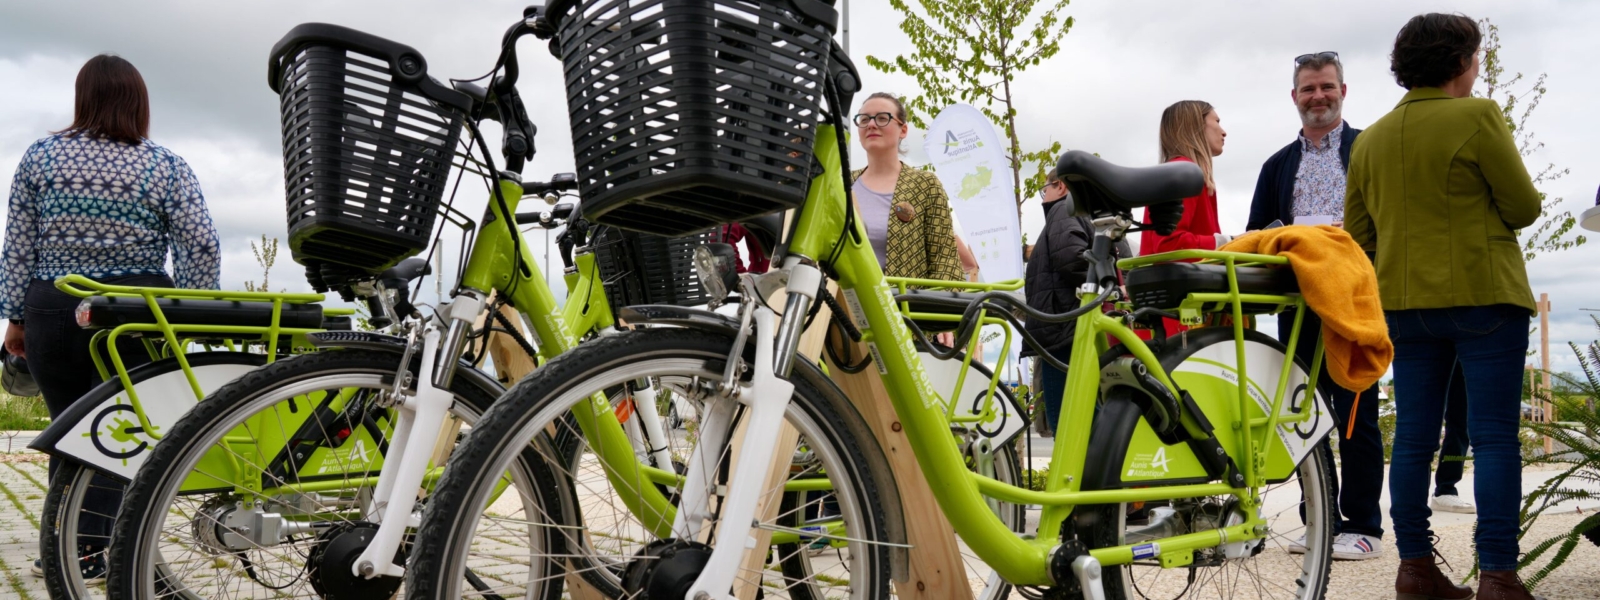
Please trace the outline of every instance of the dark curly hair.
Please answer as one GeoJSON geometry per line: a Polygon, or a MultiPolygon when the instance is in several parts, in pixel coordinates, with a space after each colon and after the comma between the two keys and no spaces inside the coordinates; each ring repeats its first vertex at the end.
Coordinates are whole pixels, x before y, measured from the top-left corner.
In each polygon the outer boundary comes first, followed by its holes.
{"type": "Polygon", "coordinates": [[[1414,17],[1403,26],[1396,37],[1391,58],[1391,69],[1398,84],[1407,89],[1422,87],[1438,87],[1460,75],[1470,67],[1472,58],[1480,47],[1482,36],[1476,22],[1467,16],[1455,14],[1430,13],[1414,17]]]}

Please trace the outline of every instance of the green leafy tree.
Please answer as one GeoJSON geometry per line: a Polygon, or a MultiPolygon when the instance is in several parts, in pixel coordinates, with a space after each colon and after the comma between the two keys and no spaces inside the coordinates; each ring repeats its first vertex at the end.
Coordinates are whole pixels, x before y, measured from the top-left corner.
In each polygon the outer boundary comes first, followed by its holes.
{"type": "MultiPolygon", "coordinates": [[[[1478,86],[1474,90],[1474,96],[1495,100],[1499,105],[1508,125],[1511,129],[1521,154],[1526,157],[1542,148],[1545,144],[1536,140],[1534,132],[1528,128],[1529,119],[1540,104],[1546,92],[1547,74],[1541,73],[1529,83],[1520,72],[1508,76],[1504,66],[1498,28],[1486,18],[1478,23],[1484,35],[1482,60],[1478,86]]],[[[1563,198],[1550,198],[1541,189],[1541,219],[1523,235],[1525,260],[1532,261],[1538,254],[1566,250],[1584,244],[1587,239],[1582,235],[1571,236],[1577,222],[1570,211],[1554,212],[1563,198]]],[[[1531,173],[1536,187],[1551,183],[1569,174],[1571,170],[1549,164],[1531,173]]]]}
{"type": "Polygon", "coordinates": [[[884,72],[907,74],[916,80],[923,94],[909,98],[906,107],[910,123],[924,129],[933,112],[958,101],[973,105],[1005,133],[1008,159],[1013,172],[1014,193],[1020,219],[1022,202],[1042,189],[1046,174],[1062,147],[1058,141],[1043,149],[1025,152],[1017,133],[1017,97],[1013,86],[1018,75],[1060,53],[1060,42],[1075,21],[1060,14],[1071,0],[916,0],[921,11],[913,9],[906,0],[890,0],[891,6],[905,17],[900,26],[917,50],[888,60],[868,55],[868,64],[884,72]],[[1023,179],[1024,170],[1032,173],[1023,179]]]}

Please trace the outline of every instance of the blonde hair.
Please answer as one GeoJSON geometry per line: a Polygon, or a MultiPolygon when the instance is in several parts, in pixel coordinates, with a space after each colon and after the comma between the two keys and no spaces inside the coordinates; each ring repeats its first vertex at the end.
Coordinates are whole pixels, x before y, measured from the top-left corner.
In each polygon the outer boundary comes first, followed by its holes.
{"type": "Polygon", "coordinates": [[[1212,105],[1203,101],[1185,100],[1173,104],[1163,111],[1160,123],[1160,139],[1161,161],[1166,162],[1181,156],[1190,159],[1200,167],[1204,175],[1207,189],[1215,191],[1212,166],[1212,156],[1206,137],[1206,118],[1213,110],[1212,105]]]}

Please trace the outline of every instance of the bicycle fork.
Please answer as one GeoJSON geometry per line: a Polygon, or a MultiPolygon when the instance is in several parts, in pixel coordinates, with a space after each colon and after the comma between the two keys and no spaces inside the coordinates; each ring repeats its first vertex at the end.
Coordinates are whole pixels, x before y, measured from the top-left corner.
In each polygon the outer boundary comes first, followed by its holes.
{"type": "MultiPolygon", "coordinates": [[[[452,300],[447,320],[435,320],[425,327],[422,337],[421,365],[415,395],[401,394],[396,404],[399,414],[368,513],[379,528],[373,540],[352,565],[352,574],[368,579],[383,576],[404,577],[405,569],[393,563],[407,529],[419,526],[419,516],[415,514],[417,494],[427,473],[432,449],[454,401],[453,394],[448,390],[465,333],[484,303],[475,295],[464,293],[452,300]]],[[[401,373],[410,365],[401,364],[401,373]]]]}
{"type": "Polygon", "coordinates": [[[754,305],[745,307],[722,390],[708,405],[702,437],[693,454],[679,510],[673,525],[674,536],[687,540],[695,540],[705,519],[711,516],[708,483],[721,464],[721,449],[728,443],[737,402],[747,406],[745,441],[739,450],[719,522],[713,552],[707,564],[687,593],[687,599],[732,599],[729,595],[747,550],[757,551],[752,532],[766,474],[777,448],[767,441],[778,440],[795,385],[787,379],[807,312],[821,284],[821,271],[791,256],[783,270],[762,277],[787,275],[788,300],[782,321],[756,297],[754,279],[746,280],[745,301],[754,305]],[[750,385],[740,385],[737,366],[752,319],[757,342],[750,385]]]}

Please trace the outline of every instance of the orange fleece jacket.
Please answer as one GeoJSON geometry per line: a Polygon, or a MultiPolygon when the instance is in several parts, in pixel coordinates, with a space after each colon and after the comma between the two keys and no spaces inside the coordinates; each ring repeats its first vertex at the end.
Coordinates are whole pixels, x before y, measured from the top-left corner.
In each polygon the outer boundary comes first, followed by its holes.
{"type": "Polygon", "coordinates": [[[1365,391],[1387,372],[1394,355],[1379,294],[1376,274],[1371,262],[1349,234],[1336,226],[1288,226],[1248,233],[1223,246],[1224,251],[1287,256],[1308,305],[1323,321],[1323,335],[1328,375],[1340,386],[1353,391],[1365,391]]]}

